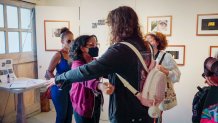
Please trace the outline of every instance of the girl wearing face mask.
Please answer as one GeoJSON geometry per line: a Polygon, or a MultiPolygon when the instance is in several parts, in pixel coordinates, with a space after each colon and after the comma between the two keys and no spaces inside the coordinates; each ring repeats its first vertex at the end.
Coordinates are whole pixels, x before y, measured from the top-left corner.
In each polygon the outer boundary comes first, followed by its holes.
{"type": "MultiPolygon", "coordinates": [[[[93,79],[79,83],[73,83],[70,92],[70,96],[74,111],[74,115],[76,123],[99,123],[101,105],[103,101],[103,97],[101,92],[105,92],[107,94],[111,94],[113,91],[113,87],[111,84],[107,83],[100,83],[98,77],[97,79],[93,79]]],[[[81,66],[94,60],[96,60],[93,58],[98,56],[98,52],[97,39],[95,35],[90,35],[92,36],[86,35],[82,35],[75,40],[70,51],[70,56],[73,60],[72,69],[75,69],[81,66]]]]}
{"type": "MultiPolygon", "coordinates": [[[[73,34],[68,28],[64,27],[65,28],[59,29],[56,31],[55,36],[60,36],[61,38],[62,48],[60,51],[56,52],[52,59],[48,68],[45,75],[46,79],[54,78],[56,76],[62,74],[62,73],[67,71],[70,70],[70,60],[69,53],[70,47],[74,37],[73,38],[73,34]],[[54,71],[56,68],[56,73],[54,76],[54,71]]],[[[51,88],[51,96],[53,103],[55,107],[56,113],[56,123],[71,123],[72,121],[72,112],[73,114],[72,105],[70,99],[69,91],[71,87],[71,85],[63,86],[62,90],[61,88],[56,85],[53,85],[51,88]]]]}
{"type": "Polygon", "coordinates": [[[151,46],[152,45],[154,52],[156,62],[159,63],[164,53],[166,54],[165,55],[163,61],[161,65],[157,65],[157,67],[159,70],[167,75],[173,83],[178,82],[180,78],[180,74],[181,74],[177,66],[177,64],[173,58],[171,54],[165,52],[164,51],[166,48],[168,44],[167,40],[165,35],[159,32],[157,32],[154,34],[151,33],[146,35],[146,41],[150,42],[151,46]]]}
{"type": "Polygon", "coordinates": [[[166,74],[167,78],[170,83],[174,83],[179,82],[181,73],[180,74],[180,70],[178,68],[177,64],[171,54],[168,53],[164,51],[166,48],[168,44],[167,40],[165,35],[159,32],[154,33],[156,34],[151,33],[147,34],[145,38],[146,38],[146,41],[150,42],[151,46],[152,45],[154,52],[156,63],[159,63],[162,58],[162,56],[164,56],[163,59],[162,64],[156,66],[162,72],[166,74]],[[165,57],[164,55],[165,53],[165,57]]]}

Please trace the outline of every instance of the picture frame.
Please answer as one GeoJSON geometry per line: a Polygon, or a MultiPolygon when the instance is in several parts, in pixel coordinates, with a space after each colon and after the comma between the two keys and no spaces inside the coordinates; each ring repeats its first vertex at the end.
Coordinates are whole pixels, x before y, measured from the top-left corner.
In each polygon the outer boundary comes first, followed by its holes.
{"type": "Polygon", "coordinates": [[[216,14],[197,14],[197,18],[196,31],[196,35],[199,36],[218,36],[218,13],[214,13],[216,14]]]}
{"type": "Polygon", "coordinates": [[[217,54],[218,56],[218,46],[210,46],[209,55],[211,57],[216,57],[217,54]]]}
{"type": "Polygon", "coordinates": [[[178,66],[184,66],[185,64],[185,55],[186,51],[184,50],[186,50],[185,45],[169,45],[166,49],[165,51],[168,53],[170,53],[175,60],[178,66]]]}
{"type": "Polygon", "coordinates": [[[171,36],[172,34],[172,16],[148,16],[147,19],[147,33],[161,32],[162,33],[166,35],[167,36],[171,36]]]}
{"type": "Polygon", "coordinates": [[[45,47],[45,51],[57,51],[61,49],[62,47],[60,36],[56,35],[57,28],[58,29],[60,29],[64,27],[70,28],[70,21],[58,20],[44,20],[44,33],[45,47]]]}

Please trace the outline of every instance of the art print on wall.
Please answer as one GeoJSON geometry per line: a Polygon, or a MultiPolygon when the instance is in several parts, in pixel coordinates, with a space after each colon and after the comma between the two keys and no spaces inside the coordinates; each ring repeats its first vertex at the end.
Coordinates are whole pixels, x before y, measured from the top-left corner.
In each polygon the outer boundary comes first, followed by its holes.
{"type": "Polygon", "coordinates": [[[210,46],[210,50],[209,55],[211,57],[218,57],[218,46],[210,46]]]}
{"type": "Polygon", "coordinates": [[[197,36],[218,36],[218,14],[198,14],[197,17],[197,27],[196,32],[197,36]]]}
{"type": "Polygon", "coordinates": [[[169,45],[166,49],[165,51],[168,53],[170,53],[175,60],[177,64],[178,65],[182,66],[185,65],[185,45],[169,45]]]}
{"type": "Polygon", "coordinates": [[[172,30],[172,16],[149,16],[151,17],[147,17],[147,33],[148,33],[160,32],[166,35],[167,36],[171,36],[172,30]]]}
{"type": "Polygon", "coordinates": [[[44,30],[45,46],[45,51],[57,51],[61,49],[62,47],[62,45],[60,35],[58,35],[57,29],[60,29],[64,27],[70,28],[70,23],[69,21],[65,21],[51,20],[44,20],[44,30]]]}

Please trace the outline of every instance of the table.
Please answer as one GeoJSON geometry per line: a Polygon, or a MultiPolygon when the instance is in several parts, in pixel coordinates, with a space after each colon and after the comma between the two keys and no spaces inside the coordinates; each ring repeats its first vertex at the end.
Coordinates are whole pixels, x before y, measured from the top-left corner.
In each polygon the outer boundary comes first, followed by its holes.
{"type": "Polygon", "coordinates": [[[24,92],[34,89],[35,89],[45,86],[46,82],[46,80],[37,79],[23,78],[17,78],[16,80],[9,82],[11,83],[6,83],[4,82],[0,83],[0,90],[4,90],[10,92],[11,92],[17,95],[17,106],[16,104],[17,110],[16,119],[16,123],[28,123],[26,122],[25,113],[24,104],[24,100],[23,96],[24,92]]]}

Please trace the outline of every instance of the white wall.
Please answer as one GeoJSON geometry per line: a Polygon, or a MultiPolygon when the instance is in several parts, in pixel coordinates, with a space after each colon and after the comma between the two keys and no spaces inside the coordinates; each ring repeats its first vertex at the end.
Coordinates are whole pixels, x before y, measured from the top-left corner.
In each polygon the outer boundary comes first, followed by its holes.
{"type": "Polygon", "coordinates": [[[205,59],[209,56],[209,45],[218,45],[218,36],[196,36],[196,14],[213,13],[218,13],[218,0],[200,0],[196,1],[192,0],[182,0],[184,1],[178,0],[153,0],[148,2],[148,0],[137,0],[136,7],[138,15],[139,14],[142,26],[143,26],[144,30],[148,30],[145,27],[147,23],[147,16],[158,16],[171,15],[173,16],[172,31],[172,36],[168,38],[169,40],[169,44],[178,45],[186,45],[186,57],[185,66],[179,67],[182,73],[181,78],[179,83],[175,84],[175,87],[178,99],[178,106],[170,111],[164,112],[164,123],[191,123],[191,116],[192,114],[191,109],[193,97],[197,90],[196,87],[198,85],[204,85],[201,75],[203,71],[203,63],[205,59]]]}
{"type": "MultiPolygon", "coordinates": [[[[169,44],[180,45],[186,45],[186,60],[184,66],[179,67],[182,73],[180,83],[175,84],[175,87],[178,99],[178,106],[170,111],[164,112],[164,119],[163,123],[191,123],[191,107],[193,97],[196,92],[196,86],[199,85],[203,86],[204,84],[201,75],[203,71],[203,62],[205,58],[209,56],[209,45],[218,45],[218,36],[196,36],[196,14],[213,13],[218,13],[218,0],[197,0],[199,1],[191,0],[152,0],[154,1],[146,0],[101,0],[82,0],[78,2],[77,0],[77,5],[71,5],[74,7],[59,7],[39,6],[36,8],[37,34],[38,64],[42,66],[42,68],[39,68],[39,77],[43,77],[45,70],[52,56],[53,52],[45,52],[44,48],[43,19],[70,19],[72,22],[72,29],[74,33],[78,34],[77,27],[76,29],[73,23],[80,25],[80,34],[96,34],[101,44],[100,48],[101,54],[106,50],[108,46],[109,36],[109,31],[107,26],[100,26],[96,29],[92,29],[92,23],[97,21],[99,19],[105,19],[109,11],[121,5],[127,5],[132,7],[135,9],[139,16],[142,28],[145,34],[146,32],[147,16],[158,16],[173,15],[172,36],[167,38],[169,39],[169,44]],[[77,16],[78,18],[76,6],[80,6],[81,10],[80,19],[81,19],[78,23],[77,16]]],[[[107,111],[104,110],[103,114],[103,119],[107,119],[107,111]]],[[[107,103],[108,97],[106,97],[104,109],[107,109],[107,103]]],[[[51,5],[58,5],[58,3],[51,2],[51,5]]],[[[46,3],[47,5],[50,3],[46,3]]]]}
{"type": "Polygon", "coordinates": [[[100,55],[108,48],[109,44],[109,36],[110,32],[108,27],[107,25],[101,26],[96,27],[98,28],[92,28],[92,23],[96,23],[99,19],[106,19],[109,12],[110,11],[115,8],[121,5],[127,5],[133,7],[135,4],[134,0],[110,0],[110,2],[107,1],[109,0],[92,0],[92,2],[87,2],[87,0],[82,0],[80,4],[81,8],[80,23],[80,34],[95,34],[98,38],[98,40],[100,44],[100,55]]]}
{"type": "Polygon", "coordinates": [[[38,69],[38,77],[40,78],[44,78],[45,72],[48,67],[50,61],[52,57],[55,52],[53,52],[45,51],[44,34],[44,20],[65,20],[70,21],[70,30],[74,33],[75,37],[78,36],[79,28],[78,16],[79,11],[78,7],[66,7],[48,6],[36,6],[36,29],[37,47],[37,51],[38,69]]]}

